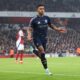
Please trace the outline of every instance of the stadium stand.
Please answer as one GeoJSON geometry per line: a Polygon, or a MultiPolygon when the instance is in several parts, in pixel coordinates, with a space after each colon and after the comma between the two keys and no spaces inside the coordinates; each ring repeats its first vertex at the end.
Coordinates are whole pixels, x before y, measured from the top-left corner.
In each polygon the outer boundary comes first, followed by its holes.
{"type": "MultiPolygon", "coordinates": [[[[47,45],[47,51],[46,49],[47,53],[56,53],[57,51],[57,53],[61,52],[65,52],[68,51],[72,53],[75,53],[77,48],[80,47],[80,31],[78,28],[80,27],[80,24],[78,24],[78,20],[72,19],[71,19],[67,22],[71,22],[67,24],[67,26],[68,32],[64,34],[54,31],[50,29],[48,31],[48,38],[47,36],[48,40],[47,45]],[[79,26],[77,29],[77,24],[79,26]],[[75,21],[75,25],[74,23],[75,21]],[[78,29],[79,31],[77,31],[78,29]]],[[[0,24],[0,45],[1,43],[0,48],[0,52],[2,52],[4,50],[8,53],[11,47],[13,47],[16,52],[15,44],[16,38],[15,36],[17,31],[18,30],[16,30],[19,25],[20,24],[0,24]]],[[[26,46],[28,50],[29,48],[30,44],[29,46],[27,42],[26,44],[26,36],[25,39],[25,48],[26,46]]]]}
{"type": "Polygon", "coordinates": [[[36,5],[41,4],[39,3],[45,4],[46,8],[46,11],[51,12],[80,12],[80,6],[79,8],[80,4],[80,0],[0,0],[0,11],[35,11],[35,9],[36,5]]]}

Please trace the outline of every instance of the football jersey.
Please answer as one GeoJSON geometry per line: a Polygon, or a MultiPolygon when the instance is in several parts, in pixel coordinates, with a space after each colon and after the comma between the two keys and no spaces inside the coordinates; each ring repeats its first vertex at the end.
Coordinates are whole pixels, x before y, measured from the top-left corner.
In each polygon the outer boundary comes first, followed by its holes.
{"type": "Polygon", "coordinates": [[[23,31],[21,30],[19,30],[17,34],[16,39],[17,39],[16,42],[20,44],[24,44],[24,39],[22,38],[24,35],[23,31]]]}
{"type": "Polygon", "coordinates": [[[51,24],[50,18],[47,16],[38,16],[37,14],[37,16],[31,19],[29,26],[32,27],[33,31],[33,37],[46,37],[47,36],[48,24],[51,24]]]}

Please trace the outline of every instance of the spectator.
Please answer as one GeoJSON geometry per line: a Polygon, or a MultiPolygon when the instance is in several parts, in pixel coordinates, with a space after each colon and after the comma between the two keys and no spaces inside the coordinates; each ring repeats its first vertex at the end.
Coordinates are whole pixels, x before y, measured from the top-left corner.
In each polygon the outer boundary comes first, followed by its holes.
{"type": "Polygon", "coordinates": [[[51,12],[80,12],[80,0],[49,0],[51,1],[47,0],[11,0],[13,1],[9,0],[0,0],[0,11],[36,11],[34,10],[37,5],[41,3],[44,4],[45,4],[46,10],[46,11],[51,12]]]}

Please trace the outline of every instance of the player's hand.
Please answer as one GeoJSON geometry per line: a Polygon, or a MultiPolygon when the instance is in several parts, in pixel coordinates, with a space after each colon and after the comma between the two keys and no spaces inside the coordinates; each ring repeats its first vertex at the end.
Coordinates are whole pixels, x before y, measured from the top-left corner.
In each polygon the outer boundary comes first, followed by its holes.
{"type": "Polygon", "coordinates": [[[27,40],[30,41],[32,40],[32,37],[31,36],[27,36],[27,40]]]}
{"type": "Polygon", "coordinates": [[[59,27],[59,30],[58,31],[62,33],[67,33],[67,29],[64,27],[59,27]]]}

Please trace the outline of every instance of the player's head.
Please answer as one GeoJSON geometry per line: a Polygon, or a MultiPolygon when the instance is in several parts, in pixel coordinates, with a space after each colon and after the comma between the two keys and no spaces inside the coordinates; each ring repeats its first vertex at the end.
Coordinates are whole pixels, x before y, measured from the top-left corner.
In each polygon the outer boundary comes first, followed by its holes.
{"type": "Polygon", "coordinates": [[[43,4],[39,4],[38,6],[37,4],[37,10],[38,14],[42,16],[43,14],[44,16],[45,10],[45,6],[43,4]]]}

